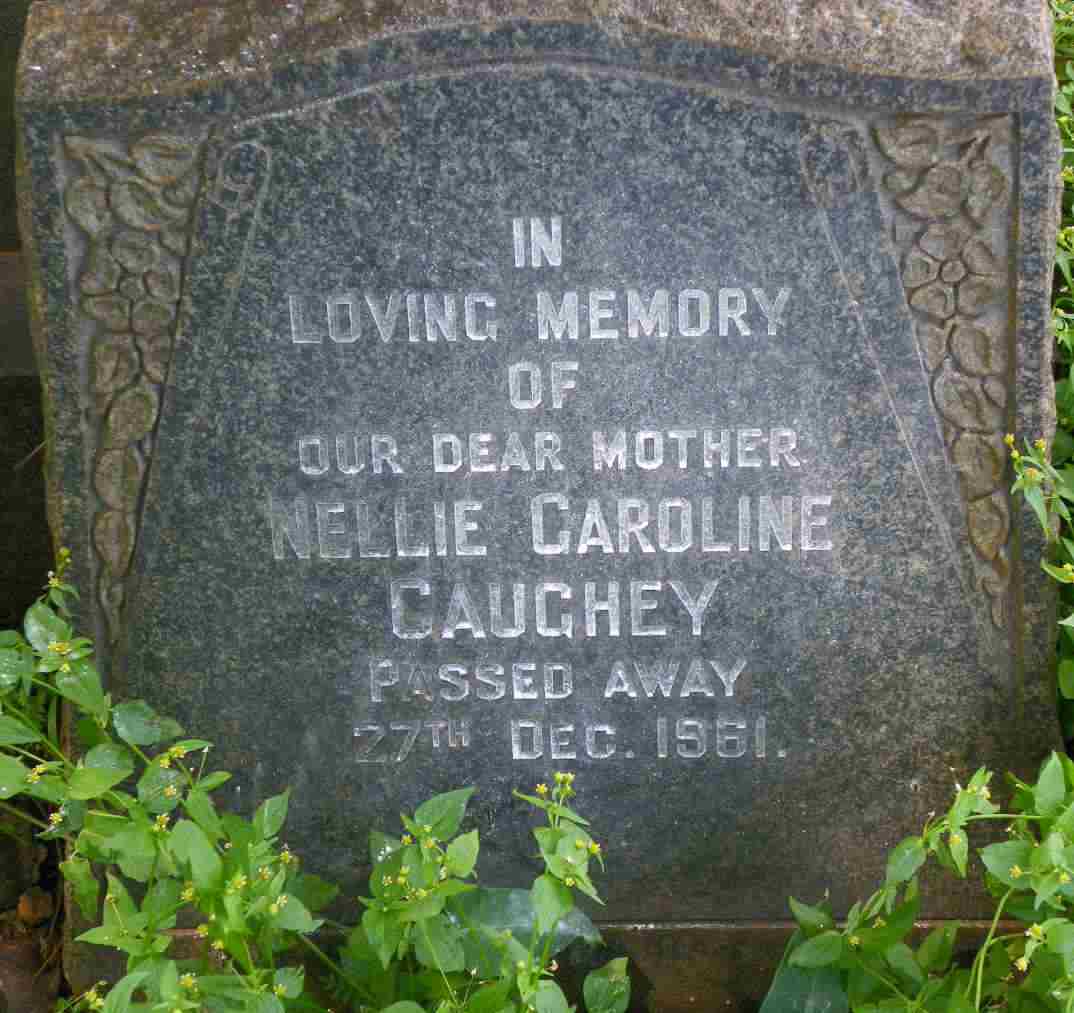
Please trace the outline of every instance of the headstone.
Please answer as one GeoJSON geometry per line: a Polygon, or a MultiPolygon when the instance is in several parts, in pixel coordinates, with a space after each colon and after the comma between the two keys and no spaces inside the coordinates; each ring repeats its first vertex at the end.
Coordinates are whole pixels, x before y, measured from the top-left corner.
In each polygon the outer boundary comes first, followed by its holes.
{"type": "MultiPolygon", "coordinates": [[[[569,769],[609,854],[605,909],[665,1009],[746,1004],[764,989],[749,954],[779,929],[788,893],[846,904],[875,884],[886,849],[918,825],[978,763],[1028,770],[1057,739],[1049,658],[1054,618],[1033,522],[1010,496],[1004,432],[1048,438],[1053,428],[1048,298],[1057,197],[1048,16],[1044,3],[986,0],[970,13],[940,0],[877,5],[731,2],[681,4],[468,2],[393,4],[73,0],[34,6],[21,66],[22,216],[34,274],[32,302],[49,394],[50,481],[56,538],[70,546],[116,693],[147,697],[220,746],[215,760],[238,773],[227,801],[243,811],[286,784],[296,789],[288,840],[314,869],[361,891],[368,830],[434,792],[475,782],[486,882],[522,882],[535,868],[527,823],[510,795],[569,769]]],[[[928,895],[925,917],[974,917],[985,909],[978,895],[956,887],[928,895]]]]}

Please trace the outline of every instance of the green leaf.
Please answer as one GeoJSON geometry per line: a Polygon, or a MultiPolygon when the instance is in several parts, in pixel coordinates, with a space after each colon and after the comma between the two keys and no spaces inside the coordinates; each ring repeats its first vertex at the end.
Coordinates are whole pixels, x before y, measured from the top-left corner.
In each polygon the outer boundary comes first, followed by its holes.
{"type": "Polygon", "coordinates": [[[169,838],[169,845],[172,852],[178,860],[190,865],[193,882],[199,890],[210,890],[220,887],[223,879],[223,866],[220,858],[209,839],[198,825],[188,820],[179,820],[171,831],[169,838]]]}
{"type": "Polygon", "coordinates": [[[981,857],[988,871],[1004,885],[1024,888],[1028,886],[1026,875],[1030,867],[1031,849],[1029,842],[1021,840],[1011,840],[990,845],[980,850],[981,857]],[[1012,875],[1012,870],[1021,870],[1021,874],[1012,875]]]}
{"type": "Polygon", "coordinates": [[[27,639],[39,654],[47,654],[49,644],[58,641],[69,641],[72,635],[70,626],[45,604],[38,602],[31,606],[25,615],[24,630],[27,639]]]}
{"type": "Polygon", "coordinates": [[[625,1013],[630,1000],[630,983],[627,971],[627,958],[617,958],[610,961],[602,967],[590,972],[585,979],[583,987],[583,995],[587,1013],[625,1013]]]}
{"type": "Polygon", "coordinates": [[[160,716],[143,700],[134,700],[121,703],[115,706],[112,713],[113,722],[117,735],[126,742],[140,746],[152,745],[175,738],[182,734],[182,729],[174,720],[160,716]]]}
{"type": "Polygon", "coordinates": [[[531,897],[539,934],[544,935],[552,931],[558,923],[574,906],[571,891],[558,880],[552,876],[545,874],[535,879],[531,891],[531,897]]]}
{"type": "Polygon", "coordinates": [[[1033,790],[1035,807],[1038,814],[1043,815],[1049,815],[1058,807],[1065,797],[1066,791],[1062,765],[1058,756],[1053,752],[1043,765],[1036,784],[1033,790]]]}
{"type": "Polygon", "coordinates": [[[301,995],[304,987],[304,969],[300,967],[284,967],[276,970],[273,979],[274,986],[283,986],[284,994],[287,998],[295,998],[301,995]]]}
{"type": "Polygon", "coordinates": [[[908,837],[901,842],[889,853],[886,872],[886,883],[891,884],[897,884],[907,881],[914,875],[924,862],[927,856],[923,841],[920,837],[908,837]]]}
{"type": "Polygon", "coordinates": [[[157,856],[157,850],[154,835],[147,824],[126,821],[128,825],[118,833],[108,839],[107,846],[113,860],[117,862],[124,875],[139,882],[146,882],[152,873],[157,856]]]}
{"type": "Polygon", "coordinates": [[[202,788],[193,788],[187,794],[183,802],[183,807],[188,815],[195,821],[210,838],[217,839],[223,834],[222,824],[220,818],[212,801],[202,788]]]}
{"type": "Polygon", "coordinates": [[[28,651],[12,648],[0,649],[0,694],[4,694],[14,689],[25,679],[33,675],[34,665],[33,657],[28,651]]]}
{"type": "Polygon", "coordinates": [[[13,745],[19,745],[37,741],[43,738],[40,732],[21,722],[7,715],[0,715],[0,746],[13,745]]]}
{"type": "MultiPolygon", "coordinates": [[[[1074,660],[1069,659],[1065,659],[1059,663],[1058,672],[1058,680],[1060,692],[1065,699],[1074,699],[1074,660]]],[[[1074,621],[1074,616],[1068,618],[1074,621]]]]}
{"type": "Polygon", "coordinates": [[[383,1013],[425,1013],[421,1006],[409,999],[394,1003],[380,1012],[383,1013]]]}
{"type": "Polygon", "coordinates": [[[941,972],[947,967],[951,960],[960,923],[954,922],[942,926],[933,930],[921,944],[916,954],[917,962],[926,973],[941,972]]]}
{"type": "Polygon", "coordinates": [[[789,905],[796,922],[810,935],[833,928],[834,922],[830,913],[822,908],[808,905],[798,901],[793,897],[789,897],[789,905]]]}
{"type": "Polygon", "coordinates": [[[441,840],[447,839],[455,835],[461,826],[468,801],[475,789],[469,787],[435,796],[423,803],[415,810],[414,821],[421,826],[430,825],[432,835],[441,840]]]}
{"type": "MultiPolygon", "coordinates": [[[[533,936],[536,920],[530,890],[481,887],[451,898],[448,904],[449,909],[464,925],[476,927],[464,937],[468,967],[477,967],[481,978],[492,978],[499,976],[504,932],[510,933],[510,940],[521,949],[520,957],[524,956],[533,936]]],[[[588,917],[575,906],[558,925],[550,941],[549,955],[554,956],[577,939],[594,946],[602,941],[600,934],[588,917]]]]}
{"type": "Polygon", "coordinates": [[[102,722],[106,719],[109,709],[109,702],[104,692],[97,669],[89,662],[84,660],[70,661],[71,671],[66,673],[58,671],[54,677],[53,685],[58,693],[92,716],[99,718],[102,722]]]}
{"type": "Polygon", "coordinates": [[[0,799],[10,798],[23,792],[28,786],[27,777],[29,770],[19,761],[13,757],[0,754],[0,799]]]}
{"type": "Polygon", "coordinates": [[[222,771],[216,771],[202,778],[198,783],[198,787],[204,792],[208,793],[220,787],[231,779],[232,774],[222,771]]]}
{"type": "Polygon", "coordinates": [[[157,763],[151,763],[145,769],[137,784],[137,793],[138,799],[150,814],[160,814],[169,812],[176,808],[180,801],[179,794],[186,782],[182,772],[171,767],[166,768],[157,763]],[[168,787],[174,787],[177,791],[171,798],[165,793],[168,787]]]}
{"type": "Polygon", "coordinates": [[[74,898],[84,918],[90,921],[97,920],[97,903],[99,892],[99,883],[93,873],[91,863],[84,858],[75,856],[60,863],[60,869],[66,881],[71,885],[74,898]]]}
{"type": "Polygon", "coordinates": [[[470,875],[474,869],[479,851],[479,831],[474,830],[455,839],[448,845],[446,857],[446,864],[449,875],[464,878],[470,875]]]}
{"type": "Polygon", "coordinates": [[[446,973],[461,971],[465,968],[465,959],[460,931],[442,916],[423,921],[417,925],[414,933],[415,947],[415,955],[421,964],[431,969],[446,973]]]}
{"type": "Polygon", "coordinates": [[[542,979],[537,986],[534,1002],[537,1013],[570,1013],[566,998],[559,986],[554,981],[547,979],[542,979]]]}
{"type": "Polygon", "coordinates": [[[273,923],[276,927],[306,934],[316,930],[323,922],[318,919],[314,919],[308,910],[299,899],[292,895],[287,895],[287,899],[273,918],[273,923]]]}
{"type": "Polygon", "coordinates": [[[148,976],[148,971],[135,971],[125,976],[110,990],[103,1006],[102,1013],[128,1013],[131,1009],[132,997],[134,993],[148,976]]]}
{"type": "Polygon", "coordinates": [[[919,987],[924,983],[924,975],[915,958],[913,951],[903,941],[894,944],[885,951],[884,956],[889,966],[899,974],[919,987]]]}
{"type": "Polygon", "coordinates": [[[303,873],[293,879],[289,887],[291,893],[299,899],[309,911],[318,911],[325,907],[335,899],[339,892],[339,887],[313,874],[303,873]]]}
{"type": "Polygon", "coordinates": [[[791,965],[785,961],[777,971],[759,1013],[849,1013],[849,1003],[838,972],[831,967],[813,968],[802,968],[791,965]]]}
{"type": "Polygon", "coordinates": [[[265,800],[258,808],[253,819],[253,824],[255,832],[261,840],[276,836],[286,820],[289,801],[290,789],[281,794],[265,800]]]}
{"type": "Polygon", "coordinates": [[[72,798],[86,800],[98,797],[128,777],[134,771],[134,760],[129,751],[115,743],[107,743],[95,747],[87,754],[81,764],[72,773],[68,781],[68,790],[72,798]]]}
{"type": "Polygon", "coordinates": [[[844,944],[843,936],[839,932],[828,930],[807,940],[795,949],[790,955],[790,963],[797,967],[811,968],[827,966],[837,962],[843,954],[844,944]]]}

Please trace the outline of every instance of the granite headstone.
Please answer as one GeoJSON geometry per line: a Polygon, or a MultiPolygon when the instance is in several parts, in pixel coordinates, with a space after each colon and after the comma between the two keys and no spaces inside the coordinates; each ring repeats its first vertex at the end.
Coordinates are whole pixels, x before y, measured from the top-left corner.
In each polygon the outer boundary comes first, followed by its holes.
{"type": "MultiPolygon", "coordinates": [[[[34,278],[31,304],[48,395],[50,509],[57,539],[70,546],[115,691],[149,698],[219,745],[217,762],[237,772],[227,802],[244,811],[287,784],[296,790],[287,838],[313,869],[361,889],[368,829],[434,792],[474,782],[486,882],[518,882],[533,868],[531,843],[510,792],[573,769],[582,806],[609,847],[606,909],[666,1009],[747,1001],[764,981],[729,970],[784,913],[787,893],[846,904],[873,885],[884,854],[980,762],[1029,770],[1057,740],[1049,650],[1054,618],[1033,523],[1010,497],[1004,432],[1048,438],[1053,428],[1048,304],[1057,164],[1046,4],[988,0],[969,12],[940,0],[876,4],[563,2],[306,3],[61,0],[33,6],[21,64],[21,217],[34,278]]],[[[984,909],[975,893],[951,888],[927,899],[926,917],[975,917],[984,909]]]]}

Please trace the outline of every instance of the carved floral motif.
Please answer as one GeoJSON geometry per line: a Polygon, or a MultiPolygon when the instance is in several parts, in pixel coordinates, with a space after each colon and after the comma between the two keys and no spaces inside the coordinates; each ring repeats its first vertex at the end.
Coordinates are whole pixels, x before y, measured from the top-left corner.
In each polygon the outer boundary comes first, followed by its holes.
{"type": "Polygon", "coordinates": [[[181,279],[196,191],[200,144],[187,138],[158,134],[142,138],[127,149],[108,141],[69,136],[64,143],[74,171],[64,193],[67,216],[89,240],[78,274],[78,306],[83,319],[92,323],[89,356],[91,411],[98,428],[93,461],[93,486],[99,500],[93,520],[93,542],[98,562],[98,595],[113,641],[117,635],[126,579],[135,545],[139,506],[174,335],[181,279]]]}
{"type": "Polygon", "coordinates": [[[967,122],[928,118],[904,118],[877,126],[873,136],[890,166],[883,181],[893,203],[896,244],[900,251],[902,278],[936,409],[943,422],[949,456],[959,474],[970,541],[974,548],[977,586],[990,597],[993,622],[1002,627],[1010,573],[1007,546],[1010,529],[1010,505],[1005,486],[1005,449],[1002,439],[1009,418],[1006,229],[1010,182],[996,160],[1010,126],[1004,117],[967,122]]]}

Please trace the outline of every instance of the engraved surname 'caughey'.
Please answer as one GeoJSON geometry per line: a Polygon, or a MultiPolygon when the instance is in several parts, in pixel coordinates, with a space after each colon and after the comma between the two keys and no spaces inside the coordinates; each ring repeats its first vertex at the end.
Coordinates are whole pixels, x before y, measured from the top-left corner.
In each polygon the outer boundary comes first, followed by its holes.
{"type": "Polygon", "coordinates": [[[452,641],[463,635],[472,640],[521,638],[531,626],[537,637],[574,639],[604,637],[672,637],[689,630],[693,637],[703,636],[707,613],[721,581],[714,579],[693,584],[677,580],[585,581],[574,584],[552,581],[475,584],[436,582],[421,577],[390,579],[387,587],[393,635],[404,641],[452,641]]]}
{"type": "MultiPolygon", "coordinates": [[[[541,493],[530,499],[531,551],[540,556],[604,554],[615,555],[699,552],[707,555],[773,551],[830,552],[834,546],[828,534],[832,494],[738,496],[726,501],[711,497],[668,497],[651,500],[629,496],[603,501],[595,497],[574,501],[561,492],[541,493]]],[[[320,558],[330,560],[449,557],[483,557],[488,555],[485,501],[474,499],[415,501],[405,496],[392,498],[391,507],[371,499],[312,501],[301,495],[289,501],[269,500],[273,557],[279,560],[320,558]]]]}
{"type": "MultiPolygon", "coordinates": [[[[772,296],[762,288],[719,287],[713,290],[657,288],[645,291],[631,288],[621,292],[612,289],[536,291],[532,307],[536,318],[535,337],[540,341],[610,340],[677,337],[692,338],[748,336],[755,334],[778,335],[791,290],[783,286],[772,296]]],[[[354,344],[364,341],[423,343],[470,341],[474,342],[497,341],[505,325],[497,313],[503,302],[489,291],[456,292],[394,290],[386,293],[345,291],[318,300],[291,293],[288,298],[291,343],[295,345],[354,344]]]]}

